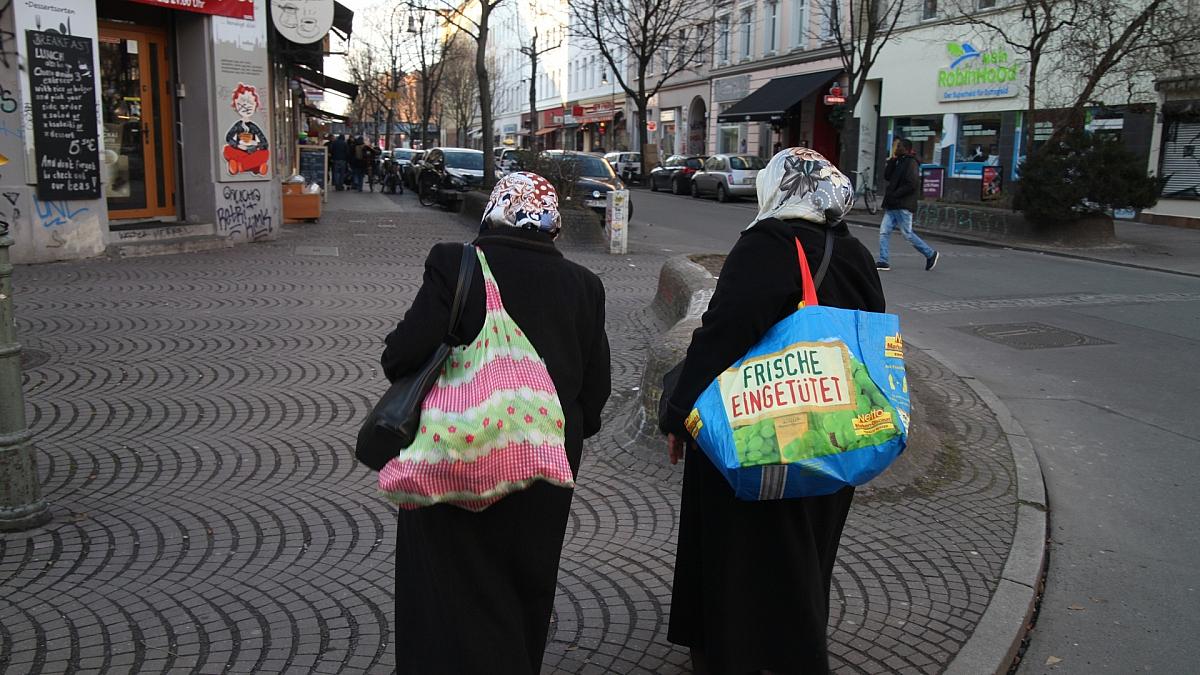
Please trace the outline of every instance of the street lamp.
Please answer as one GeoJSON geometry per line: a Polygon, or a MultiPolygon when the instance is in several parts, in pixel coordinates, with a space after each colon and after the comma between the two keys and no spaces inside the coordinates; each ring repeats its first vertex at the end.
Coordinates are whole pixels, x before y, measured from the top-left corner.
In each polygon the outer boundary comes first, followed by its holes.
{"type": "MultiPolygon", "coordinates": [[[[611,136],[615,137],[616,133],[615,124],[615,74],[610,83],[608,76],[608,71],[603,71],[601,85],[610,85],[610,114],[612,117],[610,123],[612,125],[611,136]]],[[[611,151],[616,148],[610,147],[606,150],[611,151]]],[[[615,141],[609,144],[615,146],[615,141]]]]}

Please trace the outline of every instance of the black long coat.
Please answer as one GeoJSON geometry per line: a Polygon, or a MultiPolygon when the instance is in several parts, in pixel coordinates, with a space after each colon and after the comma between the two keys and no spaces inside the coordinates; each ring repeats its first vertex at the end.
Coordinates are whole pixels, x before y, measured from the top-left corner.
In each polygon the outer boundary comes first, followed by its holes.
{"type": "MultiPolygon", "coordinates": [[[[573,491],[539,482],[475,514],[446,504],[399,513],[397,530],[395,644],[398,673],[430,675],[518,674],[539,672],[553,604],[560,555],[573,491]]],[[[578,475],[583,439],[599,431],[601,411],[610,393],[610,355],[604,324],[604,289],[592,272],[562,257],[547,234],[508,228],[484,232],[477,240],[497,281],[505,308],[544,359],[565,413],[566,450],[572,469],[578,475]]],[[[460,244],[438,244],[428,255],[423,284],[405,317],[387,338],[381,364],[389,380],[416,369],[434,350],[445,334],[462,252],[460,244]]],[[[482,329],[485,307],[482,274],[477,267],[462,319],[463,334],[470,339],[482,329]]]]}
{"type": "MultiPolygon", "coordinates": [[[[723,476],[694,444],[687,448],[668,640],[703,651],[713,674],[741,674],[763,669],[791,673],[820,673],[828,671],[826,630],[832,570],[839,540],[853,496],[853,487],[822,497],[756,502],[738,501],[723,476]]],[[[727,257],[710,305],[693,337],[676,387],[668,395],[660,429],[687,437],[684,421],[700,394],[715,377],[744,355],[772,326],[795,310],[803,292],[795,240],[798,236],[814,274],[819,265],[826,240],[821,232],[772,219],[763,221],[744,232],[727,257]]],[[[834,228],[833,254],[817,298],[822,305],[883,312],[884,297],[871,253],[841,225],[834,228]]]]}

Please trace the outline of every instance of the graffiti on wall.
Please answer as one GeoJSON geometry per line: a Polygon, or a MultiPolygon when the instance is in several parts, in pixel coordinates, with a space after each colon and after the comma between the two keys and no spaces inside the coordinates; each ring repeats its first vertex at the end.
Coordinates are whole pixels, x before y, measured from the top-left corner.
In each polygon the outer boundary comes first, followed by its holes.
{"type": "Polygon", "coordinates": [[[218,233],[236,240],[258,241],[270,236],[273,231],[274,218],[271,210],[264,202],[263,194],[260,188],[240,188],[233,186],[225,186],[221,192],[226,205],[217,208],[216,215],[218,233]]]}
{"type": "Polygon", "coordinates": [[[1011,223],[1009,214],[1000,212],[933,202],[920,202],[914,217],[914,225],[928,229],[985,235],[994,235],[1005,236],[1010,234],[1011,223]]]}
{"type": "Polygon", "coordinates": [[[72,202],[62,201],[42,201],[35,196],[33,199],[35,207],[36,221],[43,228],[47,229],[71,224],[77,217],[90,212],[90,208],[72,206],[72,202]]]}

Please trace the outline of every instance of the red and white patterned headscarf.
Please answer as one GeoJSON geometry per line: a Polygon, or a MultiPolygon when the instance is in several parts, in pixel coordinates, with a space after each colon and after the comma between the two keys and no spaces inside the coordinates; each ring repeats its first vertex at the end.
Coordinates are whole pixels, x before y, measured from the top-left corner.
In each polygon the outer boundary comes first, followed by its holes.
{"type": "Polygon", "coordinates": [[[514,172],[505,176],[498,181],[484,210],[481,226],[485,228],[506,226],[541,231],[556,237],[561,225],[557,193],[553,186],[542,176],[529,172],[514,172]]]}

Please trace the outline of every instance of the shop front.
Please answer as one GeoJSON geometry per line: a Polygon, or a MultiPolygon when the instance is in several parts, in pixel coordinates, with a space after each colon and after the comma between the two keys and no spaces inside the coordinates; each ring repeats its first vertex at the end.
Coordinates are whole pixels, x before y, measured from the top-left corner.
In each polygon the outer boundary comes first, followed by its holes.
{"type": "Polygon", "coordinates": [[[705,80],[673,86],[658,93],[655,99],[657,109],[656,136],[660,157],[664,158],[674,154],[704,155],[707,147],[709,98],[711,91],[710,83],[705,80]]]}
{"type": "Polygon", "coordinates": [[[19,57],[0,63],[0,84],[11,97],[5,105],[0,151],[6,166],[0,185],[6,196],[0,217],[14,236],[13,258],[20,263],[85,258],[109,251],[122,255],[223,246],[233,242],[275,239],[281,230],[281,181],[295,170],[297,137],[320,112],[291,66],[299,59],[281,54],[291,42],[280,34],[290,19],[306,49],[315,55],[316,79],[320,79],[321,40],[339,15],[347,29],[353,15],[330,0],[311,17],[283,16],[273,23],[266,0],[209,0],[203,3],[180,3],[169,0],[48,0],[16,4],[0,17],[0,29],[15,35],[19,57]]]}
{"type": "Polygon", "coordinates": [[[809,72],[796,72],[796,68],[767,70],[715,80],[713,86],[713,100],[717,110],[714,150],[718,153],[746,153],[768,158],[779,148],[800,146],[812,148],[832,159],[837,157],[838,135],[829,118],[831,109],[824,104],[824,95],[843,73],[840,68],[813,69],[828,64],[805,64],[809,72]]]}

